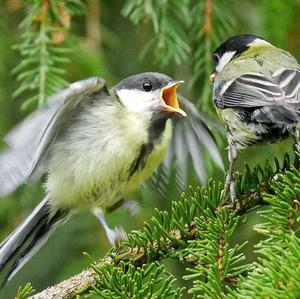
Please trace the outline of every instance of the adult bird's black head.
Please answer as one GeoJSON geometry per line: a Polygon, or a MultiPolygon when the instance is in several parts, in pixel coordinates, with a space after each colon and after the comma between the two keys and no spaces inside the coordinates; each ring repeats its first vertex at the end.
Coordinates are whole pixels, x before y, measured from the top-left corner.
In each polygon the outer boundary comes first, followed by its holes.
{"type": "Polygon", "coordinates": [[[225,65],[237,57],[248,49],[252,46],[256,44],[264,44],[269,43],[265,39],[256,35],[252,34],[242,34],[240,35],[233,36],[229,38],[218,47],[213,53],[213,61],[215,68],[210,78],[212,82],[220,71],[221,72],[225,65]]]}

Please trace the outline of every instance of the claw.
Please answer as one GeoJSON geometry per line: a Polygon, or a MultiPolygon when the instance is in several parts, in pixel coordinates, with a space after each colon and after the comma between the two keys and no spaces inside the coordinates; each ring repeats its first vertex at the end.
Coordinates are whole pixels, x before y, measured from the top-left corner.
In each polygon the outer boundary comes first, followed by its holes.
{"type": "Polygon", "coordinates": [[[129,240],[128,239],[127,234],[123,227],[119,226],[118,226],[113,229],[108,228],[108,230],[106,230],[106,233],[109,241],[115,248],[119,247],[119,244],[123,241],[129,240]]]}
{"type": "Polygon", "coordinates": [[[96,217],[102,225],[106,233],[107,237],[109,241],[113,247],[118,247],[121,241],[124,241],[128,239],[125,230],[120,226],[118,226],[113,229],[110,228],[107,223],[102,209],[97,207],[95,207],[91,209],[92,212],[96,217]]]}

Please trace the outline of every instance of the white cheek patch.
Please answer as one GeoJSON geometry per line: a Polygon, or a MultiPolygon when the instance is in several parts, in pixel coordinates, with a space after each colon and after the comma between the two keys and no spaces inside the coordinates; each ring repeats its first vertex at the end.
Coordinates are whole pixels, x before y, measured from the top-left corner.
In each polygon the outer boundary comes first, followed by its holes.
{"type": "Polygon", "coordinates": [[[222,69],[226,66],[224,65],[228,64],[233,57],[235,55],[236,51],[231,51],[224,53],[220,59],[216,67],[216,70],[218,73],[222,71],[222,69]]]}
{"type": "Polygon", "coordinates": [[[152,108],[154,108],[159,105],[160,93],[160,91],[158,90],[147,92],[141,90],[133,89],[122,89],[117,91],[117,94],[122,104],[126,107],[128,111],[133,112],[151,112],[152,108]]]}
{"type": "Polygon", "coordinates": [[[258,47],[261,46],[265,46],[270,45],[270,43],[262,39],[258,38],[256,38],[256,39],[251,42],[252,43],[247,44],[248,47],[252,47],[254,46],[258,47]]]}

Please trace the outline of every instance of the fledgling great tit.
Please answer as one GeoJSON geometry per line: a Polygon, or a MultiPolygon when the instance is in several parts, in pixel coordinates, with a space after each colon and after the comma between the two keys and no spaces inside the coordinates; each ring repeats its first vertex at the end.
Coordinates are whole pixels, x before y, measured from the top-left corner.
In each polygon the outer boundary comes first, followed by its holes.
{"type": "Polygon", "coordinates": [[[215,69],[211,76],[213,83],[213,100],[218,115],[226,130],[229,147],[228,153],[230,165],[228,174],[226,178],[225,193],[230,190],[231,198],[234,202],[236,196],[234,191],[233,164],[237,156],[237,151],[254,144],[263,143],[273,143],[292,135],[295,141],[295,149],[299,151],[299,134],[297,128],[300,118],[300,67],[295,58],[284,50],[276,47],[261,37],[251,34],[244,34],[230,37],[213,52],[213,60],[215,69]]]}
{"type": "MultiPolygon", "coordinates": [[[[103,225],[112,244],[119,236],[119,232],[110,230],[107,226],[103,217],[103,213],[131,194],[142,182],[148,178],[163,159],[171,141],[172,129],[171,117],[178,129],[174,116],[185,116],[186,114],[179,106],[175,89],[184,81],[176,81],[163,74],[148,72],[128,77],[109,90],[104,80],[96,77],[74,83],[68,88],[49,99],[48,104],[28,117],[4,138],[8,146],[6,151],[0,154],[0,196],[4,196],[14,191],[20,184],[38,181],[45,172],[47,175],[45,185],[46,196],[33,211],[0,245],[0,272],[9,263],[7,274],[3,283],[12,278],[18,271],[48,239],[50,235],[59,224],[76,210],[83,207],[91,209],[103,225]]],[[[195,107],[182,97],[181,101],[192,116],[192,124],[186,123],[181,131],[186,132],[193,145],[198,145],[203,138],[207,140],[211,150],[216,152],[216,146],[207,128],[203,124],[195,107]]],[[[191,150],[184,140],[185,151],[194,151],[191,155],[197,162],[202,153],[196,153],[196,149],[191,150]]]]}

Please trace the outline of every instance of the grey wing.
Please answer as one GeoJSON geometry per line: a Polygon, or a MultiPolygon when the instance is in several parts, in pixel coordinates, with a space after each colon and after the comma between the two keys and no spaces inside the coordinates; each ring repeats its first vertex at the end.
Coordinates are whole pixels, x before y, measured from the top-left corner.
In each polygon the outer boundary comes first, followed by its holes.
{"type": "Polygon", "coordinates": [[[284,100],[280,101],[280,105],[270,105],[254,110],[251,116],[251,121],[262,123],[275,123],[280,125],[287,124],[294,124],[300,121],[300,116],[300,74],[299,70],[281,69],[273,75],[272,79],[281,89],[284,93],[284,100]]]}
{"type": "Polygon", "coordinates": [[[26,182],[32,182],[38,180],[46,170],[47,166],[47,155],[50,147],[60,130],[61,125],[70,114],[83,100],[87,99],[89,95],[97,93],[107,92],[106,84],[103,79],[97,77],[93,77],[86,80],[79,81],[72,84],[67,88],[50,98],[47,104],[27,117],[24,121],[9,132],[4,138],[8,148],[0,154],[0,197],[4,196],[14,191],[20,185],[26,182]]]}
{"type": "Polygon", "coordinates": [[[214,102],[217,107],[222,108],[255,107],[259,107],[267,105],[271,105],[272,103],[280,101],[284,99],[284,91],[274,82],[264,76],[260,74],[249,73],[241,76],[234,80],[220,85],[217,90],[214,91],[214,102]]]}
{"type": "Polygon", "coordinates": [[[273,80],[284,92],[285,98],[284,102],[286,103],[299,104],[300,100],[300,72],[299,70],[291,69],[282,69],[277,72],[273,74],[273,80]]]}
{"type": "Polygon", "coordinates": [[[234,80],[220,85],[214,92],[214,101],[216,106],[220,108],[247,108],[269,106],[285,106],[298,107],[300,102],[299,90],[300,84],[300,74],[299,70],[293,69],[281,69],[276,72],[269,78],[259,73],[248,73],[239,77],[234,80]]]}
{"type": "Polygon", "coordinates": [[[170,181],[175,181],[178,189],[182,190],[186,188],[187,186],[189,167],[192,165],[197,175],[200,182],[205,183],[207,180],[207,172],[205,160],[206,154],[210,155],[215,164],[222,169],[224,169],[222,158],[214,138],[210,130],[207,125],[217,126],[215,122],[205,116],[189,101],[182,96],[178,95],[180,106],[187,114],[187,117],[183,118],[176,118],[172,119],[173,123],[173,138],[165,159],[152,177],[149,182],[150,186],[161,193],[162,195],[166,195],[166,190],[170,181]]]}
{"type": "Polygon", "coordinates": [[[266,106],[258,108],[251,112],[250,116],[251,122],[269,124],[275,124],[279,126],[285,125],[288,124],[295,124],[299,122],[300,118],[300,111],[294,109],[290,107],[280,106],[266,106]]]}

